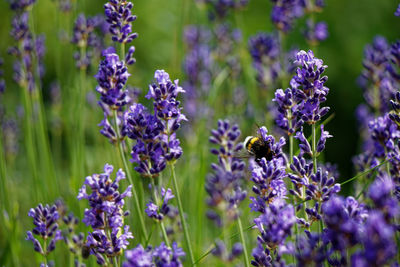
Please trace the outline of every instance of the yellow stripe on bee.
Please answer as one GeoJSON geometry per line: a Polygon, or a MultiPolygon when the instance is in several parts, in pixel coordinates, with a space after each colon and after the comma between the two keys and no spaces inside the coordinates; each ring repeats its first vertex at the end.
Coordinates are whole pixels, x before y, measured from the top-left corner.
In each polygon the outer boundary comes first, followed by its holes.
{"type": "Polygon", "coordinates": [[[250,141],[248,145],[248,150],[251,150],[252,145],[260,138],[258,137],[253,137],[250,141]]]}

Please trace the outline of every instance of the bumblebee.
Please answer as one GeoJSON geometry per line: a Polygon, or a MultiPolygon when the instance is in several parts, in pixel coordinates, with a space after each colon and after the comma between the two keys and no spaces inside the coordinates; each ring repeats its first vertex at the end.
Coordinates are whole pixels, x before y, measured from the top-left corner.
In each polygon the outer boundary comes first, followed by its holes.
{"type": "Polygon", "coordinates": [[[270,146],[271,140],[269,140],[265,141],[262,137],[249,136],[245,138],[244,145],[244,146],[247,151],[250,155],[254,156],[256,162],[258,163],[263,158],[264,158],[268,161],[272,160],[273,157],[275,157],[275,152],[272,151],[270,146]]]}

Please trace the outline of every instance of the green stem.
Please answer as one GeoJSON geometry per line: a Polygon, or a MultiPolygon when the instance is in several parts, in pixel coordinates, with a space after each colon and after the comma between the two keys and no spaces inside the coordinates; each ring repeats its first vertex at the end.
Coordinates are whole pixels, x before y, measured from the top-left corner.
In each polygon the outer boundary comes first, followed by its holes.
{"type": "Polygon", "coordinates": [[[242,224],[240,217],[240,215],[237,220],[238,225],[239,229],[240,238],[241,242],[242,242],[244,255],[243,255],[246,267],[250,267],[249,263],[250,263],[248,254],[247,250],[246,241],[244,235],[242,224]]]}
{"type": "Polygon", "coordinates": [[[25,121],[24,134],[27,157],[28,163],[30,170],[31,175],[33,179],[35,186],[35,193],[34,195],[37,202],[39,199],[39,195],[41,191],[41,185],[43,183],[39,180],[37,167],[38,165],[36,153],[36,145],[34,141],[34,134],[32,130],[33,126],[32,115],[31,99],[29,95],[30,93],[28,88],[22,88],[23,94],[24,109],[25,121]]]}
{"type": "Polygon", "coordinates": [[[314,124],[312,124],[312,150],[313,168],[313,172],[316,173],[317,171],[317,163],[316,146],[316,125],[314,124]]]}
{"type": "Polygon", "coordinates": [[[133,183],[133,181],[130,170],[128,167],[127,161],[125,157],[125,154],[123,149],[123,145],[120,139],[119,128],[117,122],[118,118],[116,109],[114,111],[115,131],[117,135],[117,145],[126,173],[129,183],[132,184],[132,191],[136,210],[139,220],[144,240],[147,240],[147,236],[148,236],[144,220],[137,193],[136,192],[135,186],[133,183]]]}
{"type": "Polygon", "coordinates": [[[184,214],[183,208],[181,200],[178,186],[176,178],[174,165],[173,163],[169,163],[171,170],[171,174],[172,176],[174,189],[178,204],[179,213],[182,225],[184,232],[185,239],[186,241],[190,259],[192,264],[192,266],[196,266],[191,244],[189,233],[185,219],[184,214]]]}
{"type": "MultiPolygon", "coordinates": [[[[160,220],[159,223],[160,227],[163,237],[164,240],[167,247],[170,247],[170,245],[163,220],[160,220]]],[[[154,181],[154,178],[150,177],[152,186],[152,190],[154,201],[155,201],[157,206],[160,204],[159,199],[157,195],[156,189],[154,181]]]]}

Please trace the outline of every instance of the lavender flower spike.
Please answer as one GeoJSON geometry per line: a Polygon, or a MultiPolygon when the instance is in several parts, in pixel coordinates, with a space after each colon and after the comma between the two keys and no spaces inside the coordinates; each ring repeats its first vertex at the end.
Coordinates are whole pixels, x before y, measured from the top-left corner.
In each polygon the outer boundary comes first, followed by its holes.
{"type": "Polygon", "coordinates": [[[60,216],[57,210],[57,205],[51,205],[53,206],[39,204],[36,208],[30,209],[28,215],[33,218],[33,222],[36,227],[31,231],[27,231],[27,235],[26,240],[32,241],[34,245],[34,250],[39,253],[46,257],[49,253],[55,249],[56,242],[62,239],[61,232],[58,228],[58,224],[57,222],[60,216]],[[43,247],[39,241],[34,237],[34,235],[38,236],[47,242],[47,247],[43,247]]]}
{"type": "Polygon", "coordinates": [[[85,224],[92,227],[93,231],[88,234],[86,245],[90,250],[91,255],[95,255],[99,264],[105,263],[105,257],[114,257],[122,253],[122,250],[126,248],[129,243],[128,239],[133,239],[132,233],[129,230],[129,226],[123,224],[124,218],[130,212],[123,212],[124,198],[132,196],[131,190],[132,184],[121,194],[118,190],[120,181],[125,178],[125,173],[120,169],[117,173],[114,182],[110,177],[114,167],[106,163],[104,167],[104,173],[100,174],[96,174],[86,177],[85,183],[79,191],[78,200],[87,199],[89,203],[90,209],[86,209],[83,221],[85,224]],[[91,194],[87,194],[87,185],[91,190],[91,194]]]}
{"type": "Polygon", "coordinates": [[[131,10],[133,7],[133,3],[125,0],[111,0],[104,5],[106,20],[110,25],[109,30],[112,35],[112,40],[116,42],[123,43],[129,43],[137,37],[137,33],[133,33],[132,28],[132,22],[136,20],[136,16],[131,14],[131,10]]]}

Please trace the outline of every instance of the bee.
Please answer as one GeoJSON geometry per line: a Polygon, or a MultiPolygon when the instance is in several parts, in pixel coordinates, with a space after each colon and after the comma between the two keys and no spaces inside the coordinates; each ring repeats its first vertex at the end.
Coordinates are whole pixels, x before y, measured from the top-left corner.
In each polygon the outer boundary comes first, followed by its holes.
{"type": "Polygon", "coordinates": [[[270,147],[271,140],[265,140],[260,136],[247,136],[244,142],[244,147],[250,155],[254,156],[256,162],[259,163],[262,158],[264,158],[268,161],[269,161],[276,156],[274,151],[271,150],[271,145],[270,147]]]}

